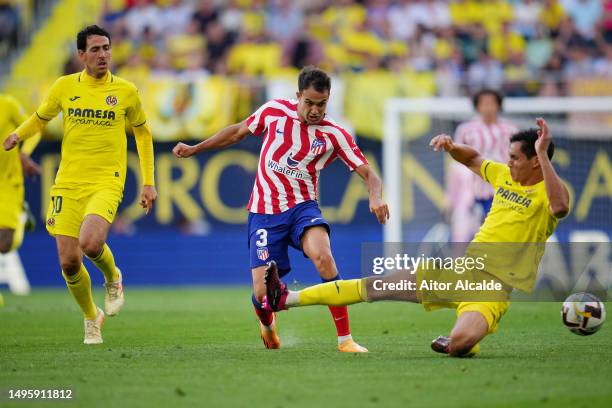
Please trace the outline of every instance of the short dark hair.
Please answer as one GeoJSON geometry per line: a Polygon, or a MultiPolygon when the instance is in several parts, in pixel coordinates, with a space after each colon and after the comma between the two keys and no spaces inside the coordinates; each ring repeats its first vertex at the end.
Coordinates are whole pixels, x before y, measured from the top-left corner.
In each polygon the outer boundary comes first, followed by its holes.
{"type": "Polygon", "coordinates": [[[472,96],[472,101],[474,109],[476,110],[481,97],[485,95],[491,95],[496,99],[499,109],[502,110],[503,102],[503,97],[502,93],[496,90],[489,88],[482,89],[472,96]]]}
{"type": "Polygon", "coordinates": [[[327,90],[329,92],[331,89],[331,80],[329,76],[322,70],[314,66],[310,65],[303,68],[300,72],[298,79],[298,87],[299,93],[306,89],[312,86],[317,92],[323,92],[327,90]]]}
{"type": "Polygon", "coordinates": [[[76,41],[77,45],[77,49],[82,51],[86,51],[87,47],[87,38],[93,35],[106,36],[109,40],[109,45],[111,42],[111,38],[109,33],[103,28],[96,25],[90,25],[78,32],[76,41]]]}
{"type": "MultiPolygon", "coordinates": [[[[512,136],[510,139],[510,143],[519,142],[521,143],[521,151],[525,154],[528,159],[530,159],[536,155],[535,143],[538,138],[538,129],[532,128],[531,129],[520,131],[512,136]]],[[[551,141],[549,146],[547,150],[547,155],[549,159],[552,159],[554,152],[554,143],[551,141]]]]}

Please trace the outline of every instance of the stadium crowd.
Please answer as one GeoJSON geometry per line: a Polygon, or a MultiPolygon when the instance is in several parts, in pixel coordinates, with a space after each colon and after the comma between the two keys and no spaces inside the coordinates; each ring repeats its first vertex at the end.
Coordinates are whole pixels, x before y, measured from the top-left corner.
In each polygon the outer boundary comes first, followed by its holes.
{"type": "Polygon", "coordinates": [[[0,0],[0,56],[3,57],[11,50],[17,47],[18,39],[21,27],[19,12],[11,0],[0,0]]]}
{"type": "Polygon", "coordinates": [[[429,0],[341,0],[337,1],[245,0],[218,1],[212,0],[123,0],[106,2],[101,24],[112,33],[115,70],[127,77],[153,73],[188,72],[233,75],[249,78],[264,78],[292,73],[306,64],[314,64],[334,73],[373,71],[379,70],[393,72],[435,72],[436,94],[443,96],[462,95],[484,87],[502,89],[507,96],[545,95],[552,96],[567,94],[566,85],[576,78],[597,76],[612,78],[612,0],[461,0],[451,1],[429,0]]]}

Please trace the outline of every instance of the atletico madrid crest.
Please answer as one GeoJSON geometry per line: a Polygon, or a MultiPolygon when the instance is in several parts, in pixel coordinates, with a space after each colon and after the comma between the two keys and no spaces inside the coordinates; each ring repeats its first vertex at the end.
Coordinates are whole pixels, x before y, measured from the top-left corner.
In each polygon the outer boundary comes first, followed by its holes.
{"type": "Polygon", "coordinates": [[[326,148],[326,142],[323,140],[318,138],[314,140],[313,141],[311,145],[311,149],[310,149],[314,155],[319,155],[325,152],[326,148]]]}
{"type": "Polygon", "coordinates": [[[263,261],[267,260],[269,256],[269,252],[267,247],[259,247],[261,248],[257,248],[257,255],[259,259],[263,261]]]}

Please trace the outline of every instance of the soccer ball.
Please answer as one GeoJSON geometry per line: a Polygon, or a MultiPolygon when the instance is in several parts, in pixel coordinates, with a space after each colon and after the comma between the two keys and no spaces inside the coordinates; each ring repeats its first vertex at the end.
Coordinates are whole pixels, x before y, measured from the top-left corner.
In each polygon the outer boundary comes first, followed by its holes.
{"type": "Polygon", "coordinates": [[[595,296],[589,293],[583,292],[571,294],[564,302],[561,311],[562,320],[564,325],[572,332],[578,335],[588,336],[593,334],[599,330],[605,320],[605,308],[603,303],[595,296]]]}

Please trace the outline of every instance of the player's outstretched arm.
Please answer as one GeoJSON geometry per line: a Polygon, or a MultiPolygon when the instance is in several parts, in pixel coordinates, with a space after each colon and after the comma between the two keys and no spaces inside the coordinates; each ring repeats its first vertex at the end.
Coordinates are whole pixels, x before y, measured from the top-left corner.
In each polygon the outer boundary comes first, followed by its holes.
{"type": "Polygon", "coordinates": [[[12,133],[5,138],[3,142],[3,146],[6,151],[10,150],[16,147],[22,140],[26,140],[40,133],[43,128],[45,127],[48,122],[38,117],[39,116],[35,113],[25,121],[12,133]]]}
{"type": "Polygon", "coordinates": [[[244,139],[250,132],[245,121],[228,126],[211,137],[193,146],[188,145],[180,142],[173,148],[173,154],[179,158],[186,158],[203,151],[207,151],[221,149],[238,143],[244,139]]]}
{"type": "Polygon", "coordinates": [[[435,152],[436,151],[443,150],[449,153],[454,160],[464,165],[481,178],[481,172],[480,170],[482,165],[483,159],[476,150],[467,145],[454,143],[451,137],[445,134],[441,134],[436,136],[429,142],[435,152]]]}
{"type": "Polygon", "coordinates": [[[550,209],[553,215],[558,218],[565,217],[569,212],[569,194],[567,189],[556,172],[548,156],[547,151],[552,139],[552,136],[546,122],[543,118],[537,118],[536,122],[539,128],[538,135],[538,139],[535,144],[536,152],[540,166],[542,170],[547,196],[550,204],[550,209]]]}
{"type": "Polygon", "coordinates": [[[382,198],[382,182],[379,176],[371,169],[369,165],[363,165],[356,168],[355,171],[364,181],[367,187],[369,194],[369,204],[370,210],[376,217],[379,223],[385,224],[390,215],[387,203],[382,198]]]}

